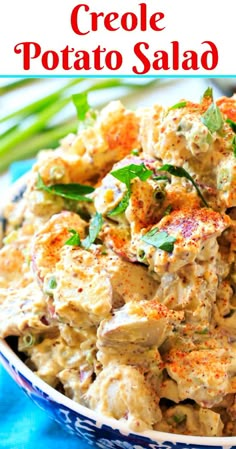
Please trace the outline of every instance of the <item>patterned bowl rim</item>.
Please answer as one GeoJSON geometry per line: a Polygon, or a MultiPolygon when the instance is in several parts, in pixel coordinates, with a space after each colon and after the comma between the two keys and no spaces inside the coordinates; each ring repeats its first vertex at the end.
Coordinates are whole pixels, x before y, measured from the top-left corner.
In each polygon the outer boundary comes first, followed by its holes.
{"type": "MultiPolygon", "coordinates": [[[[179,443],[190,445],[199,445],[204,447],[209,446],[221,446],[226,449],[236,445],[236,436],[230,437],[211,437],[193,436],[161,432],[153,430],[149,430],[139,433],[134,432],[123,422],[102,415],[72,400],[53,388],[41,379],[23,363],[14,351],[13,351],[5,340],[0,338],[0,352],[8,362],[10,366],[15,367],[17,371],[21,374],[40,390],[48,395],[50,399],[57,403],[65,406],[73,411],[78,413],[96,422],[96,427],[101,428],[104,424],[114,430],[118,430],[122,434],[127,436],[131,433],[139,437],[149,438],[153,441],[160,442],[168,441],[174,444],[179,443]]],[[[0,207],[0,216],[5,204],[18,193],[27,182],[29,178],[29,173],[26,173],[9,187],[8,192],[5,196],[5,198],[0,207]]],[[[2,363],[7,368],[6,364],[2,363]]]]}

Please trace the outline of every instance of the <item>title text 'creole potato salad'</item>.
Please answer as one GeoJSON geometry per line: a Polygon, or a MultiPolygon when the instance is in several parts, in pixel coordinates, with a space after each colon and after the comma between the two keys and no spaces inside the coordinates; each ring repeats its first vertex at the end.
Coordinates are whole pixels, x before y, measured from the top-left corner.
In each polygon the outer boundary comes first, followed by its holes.
{"type": "Polygon", "coordinates": [[[86,117],[77,135],[71,134],[64,138],[56,150],[42,151],[28,176],[25,192],[5,207],[0,255],[0,333],[2,337],[18,336],[18,350],[26,355],[26,363],[42,379],[74,400],[104,415],[125,421],[135,432],[150,429],[176,433],[209,436],[236,435],[236,262],[236,96],[215,101],[211,89],[207,89],[198,105],[184,99],[166,109],[159,105],[134,111],[126,110],[119,101],[112,102],[99,113],[85,109],[86,117]]]}

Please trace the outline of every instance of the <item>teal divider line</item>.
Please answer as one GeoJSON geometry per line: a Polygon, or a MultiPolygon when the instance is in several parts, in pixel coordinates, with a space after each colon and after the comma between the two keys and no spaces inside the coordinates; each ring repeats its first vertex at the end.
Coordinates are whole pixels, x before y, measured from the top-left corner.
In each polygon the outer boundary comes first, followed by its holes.
{"type": "Polygon", "coordinates": [[[71,74],[65,75],[45,75],[33,74],[27,75],[7,74],[5,75],[0,75],[0,78],[87,78],[85,79],[94,78],[136,78],[158,78],[156,79],[165,78],[169,79],[172,78],[178,79],[185,78],[236,78],[236,74],[216,75],[211,74],[203,75],[160,75],[129,75],[125,74],[113,75],[69,75],[71,74]]]}

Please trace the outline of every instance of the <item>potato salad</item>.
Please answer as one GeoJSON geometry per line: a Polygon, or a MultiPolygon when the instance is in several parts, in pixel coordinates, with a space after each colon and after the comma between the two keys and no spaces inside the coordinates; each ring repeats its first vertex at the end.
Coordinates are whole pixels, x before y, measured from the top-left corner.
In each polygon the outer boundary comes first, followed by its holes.
{"type": "Polygon", "coordinates": [[[150,429],[181,434],[207,436],[236,436],[236,148],[236,96],[214,100],[212,89],[208,87],[197,104],[184,99],[166,108],[156,103],[153,107],[128,110],[118,101],[112,102],[99,112],[89,110],[77,133],[66,136],[55,150],[41,150],[32,169],[22,181],[19,193],[4,207],[1,223],[0,276],[0,337],[8,339],[14,335],[18,343],[18,352],[28,366],[43,380],[73,400],[105,416],[123,421],[135,432],[150,429]]]}

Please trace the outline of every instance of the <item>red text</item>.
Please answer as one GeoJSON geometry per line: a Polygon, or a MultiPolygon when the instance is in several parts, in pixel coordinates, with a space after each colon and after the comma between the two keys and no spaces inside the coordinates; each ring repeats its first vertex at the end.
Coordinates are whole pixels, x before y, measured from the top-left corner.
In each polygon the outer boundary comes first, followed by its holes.
{"type": "Polygon", "coordinates": [[[140,31],[145,31],[149,28],[155,31],[161,31],[165,29],[162,22],[165,16],[163,12],[157,12],[151,15],[148,14],[147,3],[140,3],[138,12],[137,13],[129,11],[120,16],[118,12],[109,12],[107,15],[103,12],[90,12],[90,7],[86,4],[79,4],[72,9],[71,18],[71,26],[74,32],[78,35],[86,35],[92,31],[95,32],[99,30],[102,26],[109,31],[116,31],[120,29],[127,31],[133,31],[137,29],[140,31]],[[86,28],[84,24],[86,16],[89,16],[90,27],[86,28]]]}

